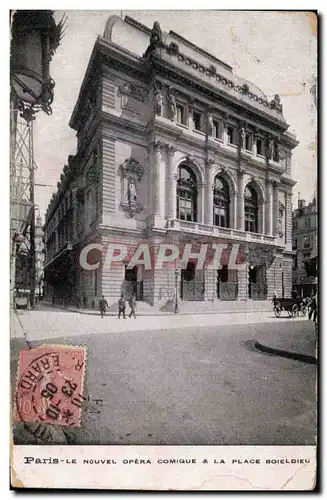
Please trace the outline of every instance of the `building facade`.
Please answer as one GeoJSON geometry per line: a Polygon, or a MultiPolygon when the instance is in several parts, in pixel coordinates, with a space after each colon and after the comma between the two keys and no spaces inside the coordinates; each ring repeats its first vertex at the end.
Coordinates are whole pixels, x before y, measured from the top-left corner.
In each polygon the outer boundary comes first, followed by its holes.
{"type": "Polygon", "coordinates": [[[293,288],[302,296],[310,296],[311,293],[316,290],[317,284],[317,275],[316,271],[318,252],[318,224],[317,201],[315,196],[312,201],[306,204],[305,200],[301,199],[298,200],[298,207],[293,212],[293,250],[295,253],[293,264],[293,288]]]}
{"type": "Polygon", "coordinates": [[[44,260],[44,237],[42,220],[39,214],[35,220],[35,255],[33,258],[30,251],[30,234],[26,233],[24,240],[17,248],[16,253],[15,278],[15,297],[19,297],[23,295],[30,294],[32,289],[38,298],[42,297],[43,293],[43,282],[44,260]],[[35,281],[34,276],[33,267],[35,267],[35,281]]]}
{"type": "Polygon", "coordinates": [[[177,298],[183,304],[190,301],[211,301],[219,310],[219,303],[225,300],[241,301],[270,300],[276,290],[279,296],[290,296],[292,287],[292,189],[295,184],[291,174],[291,152],[298,143],[285,121],[279,96],[269,101],[262,91],[252,83],[236,76],[231,67],[174,32],[163,33],[158,23],[150,29],[128,17],[123,20],[115,16],[109,18],[103,37],[97,38],[70,122],[77,135],[77,154],[69,157],[47,211],[45,224],[46,256],[45,269],[46,295],[54,301],[71,302],[86,307],[96,307],[103,293],[110,303],[115,303],[121,292],[135,290],[138,299],[160,308],[177,298]],[[80,267],[78,257],[86,244],[97,243],[105,248],[112,244],[122,244],[131,249],[146,242],[155,255],[161,243],[173,243],[182,247],[187,243],[225,244],[228,250],[238,243],[243,247],[247,266],[241,270],[229,269],[226,262],[219,270],[199,269],[191,261],[184,270],[176,262],[175,269],[150,269],[140,265],[129,269],[129,255],[121,265],[107,267],[101,257],[99,268],[89,271],[80,267]]]}

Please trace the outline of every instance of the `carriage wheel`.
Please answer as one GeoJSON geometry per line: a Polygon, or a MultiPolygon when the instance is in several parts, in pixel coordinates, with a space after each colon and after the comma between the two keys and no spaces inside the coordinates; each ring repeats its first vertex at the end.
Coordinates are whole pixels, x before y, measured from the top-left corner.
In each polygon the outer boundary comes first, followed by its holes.
{"type": "Polygon", "coordinates": [[[282,310],[280,305],[278,303],[278,305],[274,307],[274,313],[276,317],[280,317],[281,313],[281,309],[282,310]]]}
{"type": "Polygon", "coordinates": [[[292,307],[291,311],[291,315],[294,317],[298,314],[299,308],[297,304],[294,304],[292,307]]]}

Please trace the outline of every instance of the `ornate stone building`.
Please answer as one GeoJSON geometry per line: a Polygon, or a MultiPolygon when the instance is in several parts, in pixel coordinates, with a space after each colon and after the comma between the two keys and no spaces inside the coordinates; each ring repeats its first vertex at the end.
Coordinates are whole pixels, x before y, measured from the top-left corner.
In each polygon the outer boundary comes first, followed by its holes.
{"type": "Polygon", "coordinates": [[[292,149],[298,144],[283,116],[282,104],[278,94],[271,100],[254,84],[235,75],[231,67],[172,31],[163,34],[158,22],[150,29],[128,17],[124,21],[114,15],[108,19],[104,35],[96,40],[70,123],[77,134],[77,154],[69,158],[47,211],[45,228],[47,248],[45,274],[48,296],[96,307],[102,293],[113,304],[123,289],[135,289],[138,299],[162,308],[177,295],[183,303],[195,300],[212,302],[217,311],[222,300],[246,301],[271,299],[275,289],[279,295],[290,296],[292,285],[292,187],[296,184],[291,175],[292,149]],[[245,250],[246,268],[238,271],[225,264],[217,271],[196,269],[191,261],[186,269],[145,269],[143,265],[127,270],[128,257],[124,265],[108,268],[102,265],[95,271],[84,270],[77,264],[79,252],[89,243],[121,243],[135,249],[140,243],[148,243],[155,254],[161,243],[176,242],[180,245],[199,242],[241,244],[245,250]]]}
{"type": "Polygon", "coordinates": [[[318,243],[318,209],[316,197],[314,196],[313,200],[306,204],[304,199],[298,199],[298,207],[293,212],[293,249],[295,254],[293,264],[293,288],[302,296],[310,296],[312,292],[317,290],[317,273],[318,243]]]}

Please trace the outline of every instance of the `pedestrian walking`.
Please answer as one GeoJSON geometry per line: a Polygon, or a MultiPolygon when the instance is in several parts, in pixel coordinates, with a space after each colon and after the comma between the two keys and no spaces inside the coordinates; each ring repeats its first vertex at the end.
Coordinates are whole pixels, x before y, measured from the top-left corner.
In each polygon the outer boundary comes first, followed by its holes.
{"type": "Polygon", "coordinates": [[[131,310],[130,311],[129,317],[131,318],[133,315],[135,319],[136,317],[135,311],[136,303],[135,296],[136,295],[132,294],[129,300],[129,305],[131,310]]]}
{"type": "Polygon", "coordinates": [[[312,320],[316,323],[314,324],[317,325],[317,312],[318,307],[317,300],[317,294],[315,294],[312,299],[311,301],[309,315],[309,320],[313,319],[312,320]]]}
{"type": "Polygon", "coordinates": [[[105,298],[104,299],[104,295],[103,294],[99,302],[99,304],[101,316],[102,319],[105,315],[106,309],[108,306],[108,304],[105,298]]]}
{"type": "Polygon", "coordinates": [[[119,320],[121,316],[121,314],[123,314],[123,318],[126,319],[125,314],[126,304],[125,299],[123,293],[119,299],[118,304],[118,311],[119,309],[118,316],[119,320]]]}

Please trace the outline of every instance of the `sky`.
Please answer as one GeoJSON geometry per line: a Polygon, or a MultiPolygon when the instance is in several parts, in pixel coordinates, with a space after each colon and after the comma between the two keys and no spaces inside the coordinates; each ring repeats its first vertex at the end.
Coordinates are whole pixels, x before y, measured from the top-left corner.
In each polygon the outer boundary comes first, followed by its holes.
{"type": "Polygon", "coordinates": [[[299,182],[294,188],[293,205],[297,204],[298,192],[303,199],[311,200],[316,189],[317,169],[316,146],[316,109],[311,91],[317,72],[317,42],[313,23],[310,14],[295,12],[249,11],[212,11],[197,10],[183,11],[169,10],[153,11],[149,10],[139,11],[68,10],[54,12],[58,22],[64,13],[67,18],[65,35],[51,62],[50,73],[56,84],[52,116],[39,113],[34,124],[34,136],[35,159],[38,168],[36,172],[36,183],[47,185],[35,187],[35,199],[43,218],[52,193],[56,191],[56,186],[69,154],[76,154],[76,134],[68,125],[97,35],[102,35],[109,15],[128,15],[150,27],[158,20],[164,32],[174,31],[233,67],[234,73],[253,82],[271,99],[276,93],[281,96],[285,119],[290,126],[289,130],[295,132],[301,144],[293,151],[292,166],[292,177],[299,182]]]}

